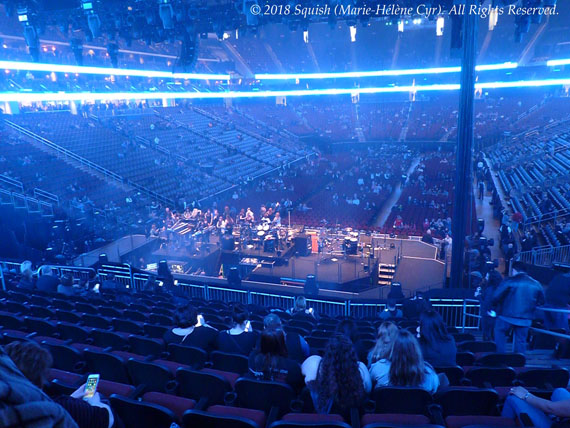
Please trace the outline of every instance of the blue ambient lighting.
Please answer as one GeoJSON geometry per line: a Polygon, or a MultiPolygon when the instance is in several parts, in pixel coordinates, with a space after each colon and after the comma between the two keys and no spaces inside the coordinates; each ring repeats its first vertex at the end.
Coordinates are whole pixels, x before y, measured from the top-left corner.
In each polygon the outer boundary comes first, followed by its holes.
{"type": "MultiPolygon", "coordinates": [[[[376,71],[354,72],[326,73],[296,73],[274,74],[255,74],[255,79],[260,80],[285,80],[308,79],[322,79],[345,78],[377,77],[390,76],[400,76],[430,74],[459,73],[462,69],[459,65],[454,67],[442,67],[417,69],[383,70],[376,71]]],[[[505,62],[507,63],[482,65],[476,66],[476,71],[486,71],[510,69],[514,69],[518,67],[518,63],[514,62],[505,62]]]]}
{"type": "Polygon", "coordinates": [[[566,65],[570,64],[570,59],[560,59],[556,60],[550,60],[546,62],[547,66],[551,66],[566,65]]]}
{"type": "Polygon", "coordinates": [[[133,76],[153,78],[170,78],[200,80],[230,80],[230,75],[224,74],[183,73],[175,73],[164,71],[141,70],[133,69],[120,69],[100,67],[65,65],[9,61],[0,61],[0,69],[26,71],[35,71],[56,72],[78,74],[112,75],[117,76],[133,76]]]}
{"type": "MultiPolygon", "coordinates": [[[[379,87],[359,88],[329,89],[290,90],[272,91],[268,90],[260,91],[196,92],[136,92],[92,93],[85,92],[69,93],[64,92],[50,93],[0,93],[0,102],[31,102],[54,101],[104,101],[142,99],[213,99],[236,98],[261,98],[287,96],[351,95],[362,94],[422,92],[433,91],[453,91],[461,89],[459,84],[434,84],[432,85],[416,85],[379,87]]],[[[570,85],[570,77],[568,78],[524,81],[502,82],[484,82],[475,84],[475,89],[492,89],[570,85]]]]}

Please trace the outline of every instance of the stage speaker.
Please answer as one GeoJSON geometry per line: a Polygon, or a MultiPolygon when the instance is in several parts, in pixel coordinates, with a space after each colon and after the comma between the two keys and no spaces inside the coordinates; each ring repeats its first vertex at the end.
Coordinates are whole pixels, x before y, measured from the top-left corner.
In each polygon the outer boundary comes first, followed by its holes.
{"type": "Polygon", "coordinates": [[[304,291],[306,295],[312,295],[314,296],[318,295],[319,289],[318,283],[317,283],[315,275],[311,274],[310,274],[308,275],[307,275],[304,287],[304,291]]]}
{"type": "Polygon", "coordinates": [[[392,282],[390,288],[390,292],[389,292],[387,297],[388,299],[392,299],[399,300],[404,299],[404,295],[402,291],[402,287],[401,283],[397,282],[392,282]]]}
{"type": "Polygon", "coordinates": [[[235,248],[235,244],[234,237],[231,235],[224,235],[220,237],[220,238],[222,250],[233,251],[235,248]]]}
{"type": "Polygon", "coordinates": [[[309,241],[309,239],[307,235],[300,235],[294,238],[295,252],[299,254],[299,256],[307,256],[311,253],[308,247],[309,241]]]}
{"type": "Polygon", "coordinates": [[[108,263],[108,258],[107,254],[103,253],[99,254],[99,263],[102,264],[108,263]]]}
{"type": "Polygon", "coordinates": [[[237,287],[241,286],[241,277],[237,267],[233,266],[232,266],[229,271],[227,276],[228,284],[228,285],[237,287]]]}

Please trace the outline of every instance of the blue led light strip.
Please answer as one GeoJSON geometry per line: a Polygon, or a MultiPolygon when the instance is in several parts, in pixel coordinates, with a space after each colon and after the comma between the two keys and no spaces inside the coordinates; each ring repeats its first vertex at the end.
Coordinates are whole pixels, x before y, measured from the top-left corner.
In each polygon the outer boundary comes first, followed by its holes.
{"type": "Polygon", "coordinates": [[[0,69],[24,71],[30,71],[57,72],[75,74],[87,74],[142,77],[155,78],[170,78],[194,80],[230,80],[230,75],[226,74],[181,73],[175,73],[164,71],[141,70],[82,66],[36,63],[10,61],[0,61],[0,69]]]}
{"type": "MultiPolygon", "coordinates": [[[[360,88],[297,90],[267,91],[239,91],[217,92],[140,92],[92,93],[83,92],[71,93],[62,92],[54,93],[0,93],[0,102],[28,102],[51,101],[103,101],[145,99],[213,99],[236,98],[263,98],[281,96],[305,96],[338,95],[373,94],[382,93],[401,93],[435,91],[453,91],[461,89],[459,84],[436,84],[432,85],[418,85],[360,88]]],[[[569,78],[508,82],[485,82],[475,84],[476,89],[489,89],[535,87],[570,85],[570,76],[569,78]]]]}
{"type": "MultiPolygon", "coordinates": [[[[255,74],[255,79],[260,80],[274,80],[319,79],[350,78],[375,77],[394,76],[422,75],[429,74],[437,74],[458,73],[462,70],[459,65],[454,67],[442,67],[417,69],[383,70],[376,71],[354,72],[326,73],[296,73],[274,74],[255,74]]],[[[514,69],[518,67],[518,63],[514,62],[505,62],[507,63],[483,65],[476,66],[476,71],[486,71],[497,70],[514,69]]]]}

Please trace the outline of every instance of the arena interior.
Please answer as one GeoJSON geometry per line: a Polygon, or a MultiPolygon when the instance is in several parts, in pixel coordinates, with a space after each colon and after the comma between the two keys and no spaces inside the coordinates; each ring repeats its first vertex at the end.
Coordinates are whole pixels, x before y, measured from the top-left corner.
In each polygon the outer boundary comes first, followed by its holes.
{"type": "Polygon", "coordinates": [[[0,0],[0,427],[119,428],[438,427],[570,427],[569,347],[570,263],[570,0],[173,0],[0,0]]]}

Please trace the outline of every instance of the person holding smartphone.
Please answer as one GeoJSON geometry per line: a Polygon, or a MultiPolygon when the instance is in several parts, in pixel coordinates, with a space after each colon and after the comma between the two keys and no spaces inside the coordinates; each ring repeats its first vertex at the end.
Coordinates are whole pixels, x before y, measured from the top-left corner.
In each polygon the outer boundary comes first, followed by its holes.
{"type": "MultiPolygon", "coordinates": [[[[91,387],[86,389],[86,385],[82,385],[70,396],[59,396],[52,400],[58,404],[66,410],[80,428],[119,428],[123,426],[121,422],[114,415],[110,407],[101,401],[100,395],[96,391],[96,382],[93,386],[93,375],[87,379],[91,387]]],[[[21,342],[15,341],[3,347],[6,353],[22,373],[29,381],[40,389],[44,387],[48,373],[53,361],[51,353],[34,342],[21,342]]]]}

